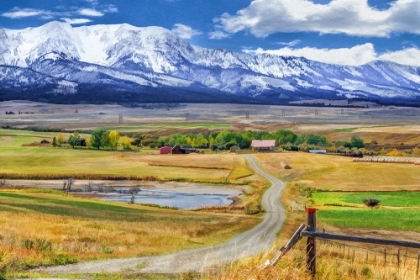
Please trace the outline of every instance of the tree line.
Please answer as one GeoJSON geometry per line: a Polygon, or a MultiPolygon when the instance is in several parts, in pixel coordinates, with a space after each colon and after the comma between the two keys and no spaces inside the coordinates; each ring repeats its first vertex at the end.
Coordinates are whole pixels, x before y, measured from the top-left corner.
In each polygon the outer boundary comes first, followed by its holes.
{"type": "MultiPolygon", "coordinates": [[[[158,136],[154,134],[133,134],[121,135],[117,130],[107,130],[103,128],[93,130],[89,138],[84,139],[87,147],[94,149],[108,149],[115,150],[119,148],[126,150],[132,149],[132,146],[141,147],[159,148],[165,146],[173,146],[178,145],[184,148],[196,148],[218,150],[224,150],[229,149],[233,146],[237,146],[242,149],[249,149],[251,145],[252,140],[275,140],[276,146],[288,150],[306,150],[310,148],[321,147],[331,147],[347,149],[358,149],[364,147],[364,140],[357,136],[352,136],[349,141],[337,141],[332,143],[324,136],[309,133],[298,135],[289,130],[278,130],[274,132],[245,130],[241,132],[228,130],[195,134],[193,133],[175,133],[168,136],[158,136]]],[[[66,140],[61,132],[57,137],[54,137],[52,145],[57,146],[67,143],[73,148],[81,145],[80,133],[76,131],[66,140]]]]}

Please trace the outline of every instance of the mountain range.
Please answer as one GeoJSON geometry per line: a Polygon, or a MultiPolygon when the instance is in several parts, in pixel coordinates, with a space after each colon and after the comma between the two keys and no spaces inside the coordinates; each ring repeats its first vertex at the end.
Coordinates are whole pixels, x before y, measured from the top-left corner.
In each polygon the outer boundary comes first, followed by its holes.
{"type": "Polygon", "coordinates": [[[178,37],[168,30],[160,27],[137,27],[126,24],[73,27],[66,23],[54,21],[39,27],[19,30],[0,29],[0,100],[21,99],[66,103],[83,102],[97,103],[116,102],[122,103],[139,102],[228,102],[251,103],[286,104],[290,101],[313,99],[360,99],[391,103],[420,104],[420,68],[387,61],[375,61],[359,66],[349,66],[323,63],[300,57],[289,57],[264,54],[256,56],[219,49],[208,49],[192,45],[178,37]]]}

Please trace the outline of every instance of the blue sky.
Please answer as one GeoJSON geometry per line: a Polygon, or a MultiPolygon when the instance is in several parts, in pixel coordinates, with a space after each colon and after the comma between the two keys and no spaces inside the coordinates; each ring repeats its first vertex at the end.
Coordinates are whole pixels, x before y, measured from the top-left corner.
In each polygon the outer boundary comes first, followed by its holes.
{"type": "Polygon", "coordinates": [[[52,20],[66,21],[75,27],[84,25],[126,23],[139,27],[152,26],[159,26],[169,29],[185,40],[195,45],[216,49],[225,49],[253,54],[268,53],[281,55],[302,56],[315,60],[331,63],[358,65],[377,59],[391,60],[399,63],[420,66],[420,0],[256,0],[63,0],[0,0],[0,28],[17,29],[40,26],[52,20]]]}

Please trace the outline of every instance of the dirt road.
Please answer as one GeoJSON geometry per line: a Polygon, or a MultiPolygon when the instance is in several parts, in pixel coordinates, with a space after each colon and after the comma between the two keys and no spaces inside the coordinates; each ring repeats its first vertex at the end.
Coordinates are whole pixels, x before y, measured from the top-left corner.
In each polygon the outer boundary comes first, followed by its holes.
{"type": "Polygon", "coordinates": [[[264,193],[262,204],[266,211],[263,222],[252,229],[237,236],[225,243],[210,247],[182,251],[168,255],[153,257],[146,257],[90,262],[71,265],[53,267],[40,269],[43,271],[51,273],[86,273],[109,272],[115,272],[127,269],[134,272],[157,273],[178,273],[190,271],[195,271],[200,272],[216,266],[225,264],[244,257],[254,255],[270,248],[276,238],[276,234],[282,226],[285,219],[284,208],[280,201],[281,194],[285,186],[283,182],[262,170],[258,165],[255,159],[249,155],[244,155],[253,169],[271,182],[272,186],[264,193]],[[145,268],[137,268],[139,264],[144,264],[145,268]]]}

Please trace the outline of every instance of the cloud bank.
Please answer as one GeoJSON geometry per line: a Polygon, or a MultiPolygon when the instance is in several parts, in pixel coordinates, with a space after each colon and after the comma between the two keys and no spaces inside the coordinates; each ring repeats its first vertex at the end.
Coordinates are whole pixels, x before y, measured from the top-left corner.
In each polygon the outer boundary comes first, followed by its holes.
{"type": "Polygon", "coordinates": [[[178,36],[183,39],[189,39],[193,37],[194,36],[202,34],[203,33],[199,31],[194,29],[189,26],[182,24],[178,23],[173,25],[175,26],[172,28],[172,32],[178,36]]]}
{"type": "Polygon", "coordinates": [[[288,47],[272,50],[265,50],[261,48],[253,49],[244,48],[243,52],[256,55],[266,53],[275,55],[286,56],[304,57],[311,60],[334,64],[347,65],[362,65],[375,60],[385,60],[407,65],[420,66],[420,48],[412,47],[401,50],[379,54],[375,50],[374,45],[370,43],[359,45],[349,48],[328,49],[326,48],[321,49],[309,47],[299,48],[294,48],[288,47]]]}
{"type": "Polygon", "coordinates": [[[325,5],[314,3],[308,0],[253,0],[249,6],[240,10],[234,15],[226,13],[217,19],[217,28],[229,33],[236,33],[242,31],[248,31],[257,37],[265,37],[271,34],[279,32],[317,32],[321,34],[344,34],[356,36],[386,37],[393,33],[407,32],[416,34],[420,34],[420,0],[397,0],[391,4],[390,8],[386,10],[378,10],[369,6],[367,0],[334,0],[325,5]]]}

